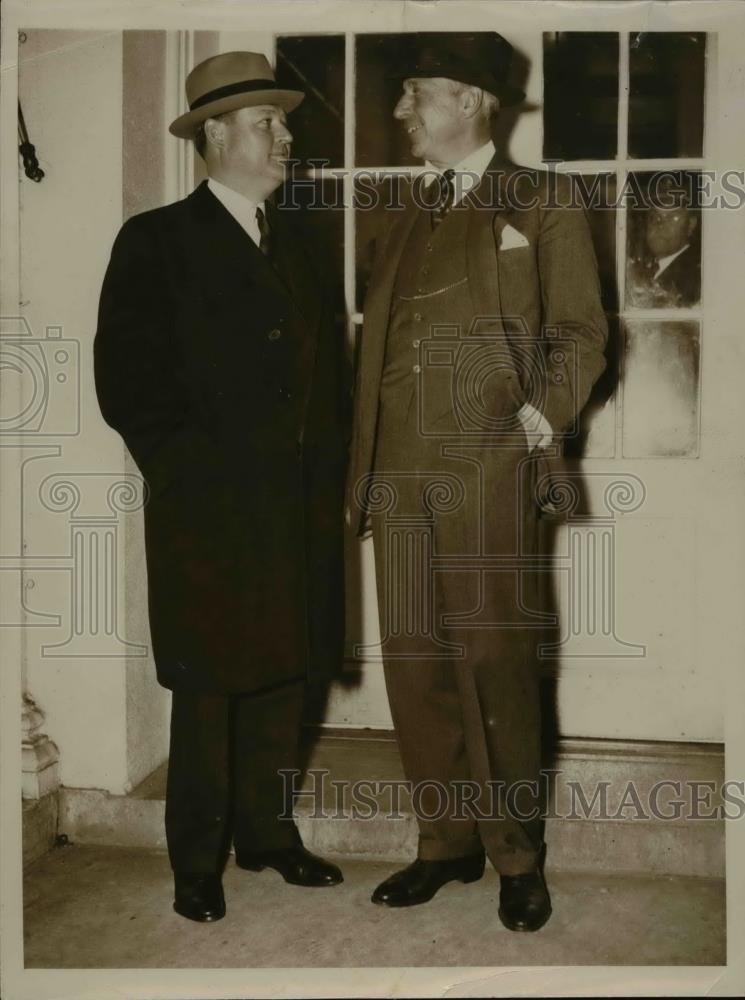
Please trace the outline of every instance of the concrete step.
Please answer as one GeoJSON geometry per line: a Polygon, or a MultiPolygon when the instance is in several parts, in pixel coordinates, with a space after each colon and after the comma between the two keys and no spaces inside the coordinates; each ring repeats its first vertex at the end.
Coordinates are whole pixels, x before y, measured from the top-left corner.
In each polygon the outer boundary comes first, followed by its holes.
{"type": "MultiPolygon", "coordinates": [[[[552,783],[552,808],[546,821],[547,869],[595,872],[630,872],[722,878],[725,870],[725,820],[709,817],[721,803],[718,792],[724,779],[724,751],[719,745],[577,739],[560,741],[549,767],[556,773],[552,783]],[[601,799],[583,813],[579,788],[587,804],[604,786],[607,804],[601,813],[601,799]],[[676,815],[675,800],[685,803],[678,818],[665,819],[658,813],[676,815]],[[660,788],[654,810],[654,787],[662,781],[674,783],[660,788]],[[712,784],[715,790],[708,802],[703,782],[712,784]],[[703,802],[695,808],[696,782],[703,802]]],[[[411,798],[406,789],[395,737],[387,731],[323,731],[307,749],[306,768],[295,811],[305,845],[317,852],[373,860],[406,861],[416,854],[417,828],[411,798]],[[393,796],[399,782],[398,802],[393,796]]],[[[164,848],[164,807],[166,767],[164,763],[127,797],[89,789],[62,789],[60,801],[60,829],[73,843],[164,848]]]]}

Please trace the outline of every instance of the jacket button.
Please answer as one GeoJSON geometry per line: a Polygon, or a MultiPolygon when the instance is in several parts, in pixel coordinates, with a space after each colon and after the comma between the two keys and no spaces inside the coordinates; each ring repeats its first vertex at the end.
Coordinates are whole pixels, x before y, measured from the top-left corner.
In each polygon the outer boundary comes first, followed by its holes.
{"type": "Polygon", "coordinates": [[[553,381],[557,384],[561,384],[563,381],[563,376],[558,373],[553,376],[553,381]]]}
{"type": "Polygon", "coordinates": [[[273,341],[275,341],[281,337],[281,330],[275,328],[268,332],[268,338],[273,341]]]}
{"type": "Polygon", "coordinates": [[[413,366],[412,371],[417,374],[421,372],[421,365],[417,364],[413,366]]]}
{"type": "Polygon", "coordinates": [[[414,312],[414,320],[419,323],[422,319],[422,314],[418,312],[414,312]]]}

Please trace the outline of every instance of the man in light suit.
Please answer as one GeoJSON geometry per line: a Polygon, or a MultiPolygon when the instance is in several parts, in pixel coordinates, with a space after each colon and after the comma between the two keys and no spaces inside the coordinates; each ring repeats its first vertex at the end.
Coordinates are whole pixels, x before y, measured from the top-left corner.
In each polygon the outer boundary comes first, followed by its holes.
{"type": "Polygon", "coordinates": [[[486,854],[500,875],[500,919],[510,930],[535,931],[550,917],[550,901],[543,874],[540,713],[528,580],[519,565],[535,551],[537,524],[535,486],[555,456],[555,442],[572,427],[603,367],[607,328],[600,301],[597,265],[583,211],[558,206],[567,193],[563,184],[539,171],[520,171],[501,160],[491,140],[491,120],[502,104],[518,103],[524,95],[506,82],[512,48],[499,34],[485,33],[426,33],[410,37],[400,68],[404,91],[393,113],[410,138],[412,153],[429,168],[412,185],[404,211],[390,213],[392,222],[377,249],[364,309],[349,482],[350,512],[358,534],[372,526],[386,686],[406,776],[418,793],[419,850],[416,861],[378,886],[372,901],[392,907],[427,902],[447,881],[473,882],[482,876],[486,854]]]}
{"type": "Polygon", "coordinates": [[[95,347],[96,386],[103,416],[122,436],[149,486],[145,520],[150,626],[158,680],[173,692],[165,830],[175,881],[175,910],[188,919],[211,922],[226,914],[220,874],[232,843],[242,869],[274,868],[291,884],[328,887],[342,881],[340,869],[305,850],[294,824],[281,769],[296,769],[304,682],[333,674],[343,657],[343,499],[346,450],[343,339],[332,323],[331,301],[311,250],[268,197],[283,182],[292,138],[285,119],[304,94],[279,88],[264,55],[235,51],[210,58],[192,70],[185,85],[190,108],[169,127],[174,136],[194,141],[210,176],[185,200],[128,219],[117,237],[102,289],[95,347]]]}

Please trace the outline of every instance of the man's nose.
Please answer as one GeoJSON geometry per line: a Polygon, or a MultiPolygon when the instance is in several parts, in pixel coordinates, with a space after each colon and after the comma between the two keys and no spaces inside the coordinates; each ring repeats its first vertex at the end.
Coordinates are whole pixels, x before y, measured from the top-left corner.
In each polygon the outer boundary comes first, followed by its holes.
{"type": "Polygon", "coordinates": [[[394,108],[393,117],[397,119],[402,119],[408,117],[411,111],[411,100],[408,94],[403,94],[394,108]]]}
{"type": "Polygon", "coordinates": [[[293,142],[293,137],[288,128],[284,124],[280,124],[276,132],[276,136],[278,141],[289,143],[293,142]]]}

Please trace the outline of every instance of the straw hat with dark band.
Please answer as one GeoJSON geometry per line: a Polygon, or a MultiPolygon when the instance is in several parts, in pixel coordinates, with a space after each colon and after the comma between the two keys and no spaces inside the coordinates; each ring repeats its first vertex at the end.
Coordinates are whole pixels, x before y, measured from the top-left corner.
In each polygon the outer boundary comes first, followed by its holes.
{"type": "Polygon", "coordinates": [[[169,127],[170,133],[181,138],[193,138],[198,127],[208,118],[245,107],[253,107],[266,104],[276,105],[289,112],[299,105],[305,95],[299,91],[281,89],[277,86],[272,68],[263,54],[239,51],[220,54],[201,62],[187,76],[185,88],[189,111],[177,118],[169,127]]]}

